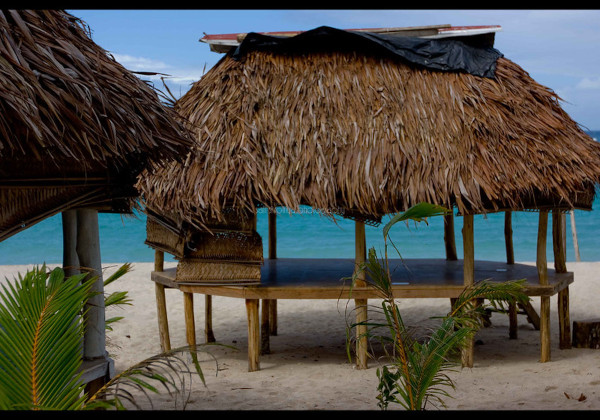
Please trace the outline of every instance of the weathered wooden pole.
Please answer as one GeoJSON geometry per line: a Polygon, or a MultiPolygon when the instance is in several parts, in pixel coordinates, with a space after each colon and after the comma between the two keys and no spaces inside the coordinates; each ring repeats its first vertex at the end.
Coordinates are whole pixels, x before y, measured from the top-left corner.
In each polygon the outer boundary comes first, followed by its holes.
{"type": "MultiPolygon", "coordinates": [[[[539,211],[539,217],[536,265],[540,285],[548,285],[547,266],[547,258],[546,253],[547,239],[548,211],[539,211]]],[[[551,357],[550,338],[550,296],[540,296],[540,333],[541,349],[540,362],[545,362],[549,361],[551,357]]]]}
{"type": "MultiPolygon", "coordinates": [[[[166,305],[165,286],[155,281],[155,290],[157,309],[157,314],[159,333],[161,347],[162,353],[171,350],[169,329],[166,305]]],[[[155,250],[155,264],[154,269],[156,272],[160,272],[164,271],[164,252],[159,250],[155,250]]]]}
{"type": "MultiPolygon", "coordinates": [[[[366,334],[368,326],[364,325],[367,321],[367,299],[355,299],[356,321],[356,352],[357,356],[356,365],[358,369],[368,369],[367,350],[368,343],[366,334]]],[[[355,270],[358,270],[359,266],[366,260],[366,245],[365,226],[363,221],[355,221],[355,270]]],[[[366,287],[366,276],[364,270],[360,270],[355,283],[356,287],[366,287]]]]}
{"type": "Polygon", "coordinates": [[[504,232],[505,238],[506,256],[507,264],[514,264],[514,255],[513,240],[512,235],[513,237],[512,222],[512,211],[505,211],[505,219],[504,232]]]}
{"type": "MultiPolygon", "coordinates": [[[[465,287],[472,286],[474,283],[474,218],[473,214],[464,214],[463,219],[463,226],[462,230],[463,242],[463,252],[464,256],[463,261],[463,282],[465,287]]],[[[474,338],[471,338],[462,351],[462,367],[473,367],[474,353],[474,338]]]]}
{"type": "Polygon", "coordinates": [[[105,337],[105,317],[104,296],[99,237],[98,216],[98,212],[93,209],[79,209],[77,212],[77,242],[76,249],[80,265],[83,270],[89,270],[89,275],[98,277],[90,290],[96,294],[89,299],[85,306],[87,313],[85,324],[86,328],[84,339],[84,358],[89,359],[101,358],[106,356],[105,337]]]}
{"type": "MultiPolygon", "coordinates": [[[[513,232],[512,227],[512,211],[505,211],[504,234],[505,238],[506,258],[507,264],[514,264],[513,232]]],[[[516,303],[512,302],[508,304],[509,326],[509,339],[516,339],[518,335],[518,329],[517,308],[516,303]]]]}
{"type": "Polygon", "coordinates": [[[214,335],[212,319],[212,295],[207,294],[205,297],[205,343],[213,343],[217,341],[214,335]]]}
{"type": "Polygon", "coordinates": [[[186,340],[189,346],[192,351],[196,351],[196,336],[195,325],[194,306],[194,302],[193,293],[189,292],[183,292],[184,311],[184,315],[186,334],[186,340]]]}
{"type": "Polygon", "coordinates": [[[573,239],[573,243],[576,261],[581,261],[580,253],[579,251],[577,235],[575,219],[574,211],[572,209],[570,212],[571,227],[573,239]]]}
{"type": "MultiPolygon", "coordinates": [[[[268,212],[268,233],[269,237],[268,246],[269,246],[268,253],[268,259],[277,259],[277,246],[276,239],[277,241],[276,220],[277,214],[275,209],[268,212]]],[[[277,299],[272,299],[269,303],[269,334],[276,336],[277,334],[277,299]]]]}
{"type": "MultiPolygon", "coordinates": [[[[94,209],[77,209],[75,216],[71,214],[66,217],[71,221],[76,216],[76,254],[82,271],[89,270],[88,276],[97,277],[90,290],[95,294],[85,303],[86,316],[84,318],[83,361],[107,361],[107,366],[111,365],[107,355],[106,348],[105,312],[103,280],[101,262],[98,219],[98,212],[94,209]]],[[[108,380],[109,368],[107,368],[106,374],[87,383],[86,392],[91,395],[98,391],[108,380]]]]}
{"type": "Polygon", "coordinates": [[[252,372],[260,370],[261,334],[259,320],[259,299],[246,299],[245,301],[247,313],[248,327],[248,371],[252,372]]]}
{"type": "Polygon", "coordinates": [[[446,260],[450,260],[452,261],[457,260],[457,256],[455,240],[454,219],[454,215],[451,213],[444,216],[444,239],[446,255],[446,260]]]}
{"type": "Polygon", "coordinates": [[[77,255],[77,210],[68,210],[61,213],[62,220],[63,242],[63,269],[67,278],[73,275],[80,274],[79,265],[79,259],[77,255]]]}
{"type": "MultiPolygon", "coordinates": [[[[567,273],[566,260],[566,255],[565,236],[566,231],[565,224],[565,214],[555,209],[552,214],[553,249],[554,257],[554,265],[556,273],[567,273]]],[[[571,332],[569,308],[569,287],[567,286],[558,292],[558,303],[559,335],[559,349],[567,349],[571,348],[571,332]]]]}

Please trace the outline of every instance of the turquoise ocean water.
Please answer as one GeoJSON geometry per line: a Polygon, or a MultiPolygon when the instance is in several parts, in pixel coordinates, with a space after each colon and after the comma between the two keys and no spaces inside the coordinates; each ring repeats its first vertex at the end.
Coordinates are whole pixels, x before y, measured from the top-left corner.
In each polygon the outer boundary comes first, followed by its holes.
{"type": "MultiPolygon", "coordinates": [[[[277,220],[277,251],[279,257],[334,258],[352,258],[354,254],[354,225],[352,221],[340,219],[337,224],[306,207],[299,213],[290,215],[286,210],[280,209],[277,220]]],[[[61,215],[55,215],[11,237],[0,243],[0,265],[62,263],[62,234],[61,215]]],[[[145,244],[145,215],[125,216],[110,214],[99,214],[99,220],[102,263],[131,262],[153,262],[154,251],[145,244]]],[[[404,258],[445,258],[443,235],[443,217],[430,218],[429,224],[408,225],[398,224],[391,231],[392,238],[404,258]]],[[[505,261],[504,229],[504,213],[475,216],[475,259],[505,261]]],[[[581,261],[600,261],[600,198],[596,197],[592,211],[575,211],[575,223],[581,261]]],[[[516,261],[535,261],[537,233],[538,213],[530,212],[513,212],[513,240],[516,261]]],[[[383,224],[377,227],[366,226],[367,248],[375,247],[378,252],[383,247],[382,232],[383,224]]],[[[267,253],[267,212],[258,211],[258,232],[263,238],[263,248],[267,253]]],[[[567,261],[575,261],[575,257],[570,217],[567,216],[567,261]]],[[[462,217],[455,217],[456,246],[459,259],[462,254],[462,241],[460,233],[462,226],[462,217]]],[[[548,240],[548,260],[552,261],[551,223],[549,223],[548,240]]],[[[600,131],[591,131],[592,138],[600,139],[600,131]]],[[[166,261],[173,261],[171,256],[165,255],[166,261]]]]}

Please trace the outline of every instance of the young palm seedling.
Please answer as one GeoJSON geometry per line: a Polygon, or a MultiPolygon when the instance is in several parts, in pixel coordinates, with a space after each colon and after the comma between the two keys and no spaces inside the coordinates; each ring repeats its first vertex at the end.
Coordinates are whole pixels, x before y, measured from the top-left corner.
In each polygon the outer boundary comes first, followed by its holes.
{"type": "Polygon", "coordinates": [[[445,406],[444,398],[450,397],[448,390],[456,387],[447,372],[456,366],[450,356],[462,349],[465,345],[483,325],[483,318],[489,305],[501,310],[510,302],[526,303],[530,298],[522,292],[524,280],[497,283],[484,280],[466,288],[454,302],[451,312],[440,320],[440,324],[426,339],[416,340],[404,323],[394,297],[388,257],[388,242],[392,243],[389,237],[391,227],[401,221],[427,222],[427,218],[446,214],[450,210],[423,202],[403,212],[396,215],[384,226],[384,257],[379,259],[374,248],[370,249],[366,260],[353,275],[353,282],[363,270],[369,285],[377,290],[382,299],[380,307],[384,322],[368,321],[351,325],[351,328],[361,325],[366,325],[368,338],[377,339],[382,343],[389,361],[376,370],[379,379],[378,392],[378,405],[383,409],[387,409],[390,403],[396,403],[408,410],[424,410],[429,404],[445,406]],[[374,333],[382,327],[386,333],[374,333]],[[487,304],[480,303],[487,300],[487,304]]]}

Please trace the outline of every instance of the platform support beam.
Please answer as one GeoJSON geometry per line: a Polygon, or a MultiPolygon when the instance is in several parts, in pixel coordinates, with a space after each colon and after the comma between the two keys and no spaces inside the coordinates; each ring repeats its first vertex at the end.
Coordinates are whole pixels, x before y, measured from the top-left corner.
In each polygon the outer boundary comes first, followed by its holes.
{"type": "MultiPolygon", "coordinates": [[[[367,299],[355,299],[356,321],[356,326],[355,330],[356,338],[356,365],[358,369],[368,369],[368,364],[367,352],[368,350],[367,329],[366,324],[368,316],[367,306],[368,302],[367,299]]],[[[365,262],[366,258],[366,245],[365,226],[363,221],[355,221],[355,270],[358,270],[361,264],[365,262]]],[[[355,285],[357,287],[366,287],[366,276],[363,269],[358,273],[355,285]]]]}
{"type": "MultiPolygon", "coordinates": [[[[547,239],[548,211],[540,211],[539,216],[536,264],[538,273],[538,277],[540,285],[548,285],[547,266],[547,257],[546,253],[547,239]]],[[[550,337],[550,296],[540,296],[540,339],[541,347],[540,362],[547,362],[551,360],[550,337]]]]}
{"type": "MultiPolygon", "coordinates": [[[[556,209],[552,213],[552,233],[554,260],[554,265],[556,273],[563,273],[567,272],[566,261],[566,229],[565,214],[556,209]]],[[[569,307],[569,291],[568,286],[558,293],[558,308],[559,330],[559,349],[568,349],[572,347],[569,307]]]]}
{"type": "Polygon", "coordinates": [[[260,370],[260,361],[261,337],[259,317],[259,299],[246,299],[245,302],[247,314],[248,326],[248,371],[251,372],[260,370]]]}
{"type": "MultiPolygon", "coordinates": [[[[462,231],[463,239],[463,282],[466,287],[474,285],[474,218],[473,214],[464,214],[463,219],[463,227],[462,231]]],[[[471,338],[462,350],[462,367],[473,367],[474,353],[474,338],[471,338]]]]}
{"type": "MultiPolygon", "coordinates": [[[[157,309],[157,314],[161,351],[164,352],[171,350],[168,322],[165,291],[165,286],[155,281],[155,289],[157,309]]],[[[158,272],[164,271],[164,252],[159,250],[155,250],[155,265],[154,270],[158,272]]]]}
{"type": "Polygon", "coordinates": [[[451,261],[457,260],[457,256],[455,239],[454,220],[454,216],[451,212],[444,216],[444,239],[446,255],[446,259],[451,261]]]}

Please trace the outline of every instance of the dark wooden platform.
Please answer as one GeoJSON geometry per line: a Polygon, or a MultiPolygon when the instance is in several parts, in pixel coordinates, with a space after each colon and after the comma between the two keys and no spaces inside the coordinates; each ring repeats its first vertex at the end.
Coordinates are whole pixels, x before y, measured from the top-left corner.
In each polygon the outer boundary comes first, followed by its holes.
{"type": "MultiPolygon", "coordinates": [[[[261,269],[261,285],[222,285],[206,283],[175,283],[175,267],[161,272],[154,271],[151,275],[152,280],[165,286],[179,289],[185,292],[250,299],[334,299],[350,297],[351,277],[354,267],[354,259],[322,259],[280,258],[272,260],[266,259],[261,269]]],[[[398,298],[456,298],[464,288],[463,279],[463,260],[448,261],[444,259],[395,259],[390,261],[394,294],[398,298]]],[[[530,296],[552,296],[573,282],[573,272],[558,273],[548,267],[548,276],[549,284],[545,286],[539,285],[536,265],[522,264],[507,264],[503,262],[487,261],[475,261],[475,281],[488,280],[502,282],[513,280],[526,279],[526,293],[530,296]]],[[[361,299],[378,297],[373,288],[353,288],[351,297],[361,299]]]]}
{"type": "MultiPolygon", "coordinates": [[[[206,299],[205,320],[205,337],[207,342],[214,341],[212,330],[212,295],[244,299],[248,317],[248,355],[249,371],[260,370],[259,357],[261,353],[268,352],[270,324],[273,313],[271,309],[278,299],[354,299],[356,306],[360,307],[366,320],[366,300],[381,298],[375,288],[367,286],[351,288],[351,278],[355,264],[353,259],[321,259],[279,258],[265,260],[261,270],[261,283],[257,285],[222,285],[211,283],[175,283],[176,268],[151,272],[151,278],[155,283],[161,348],[169,350],[170,346],[164,287],[179,289],[183,292],[187,342],[195,346],[196,337],[193,308],[193,294],[204,294],[206,299]],[[259,304],[262,300],[262,311],[259,315],[259,304]]],[[[540,335],[541,361],[548,361],[550,352],[550,321],[549,298],[558,293],[560,341],[560,348],[570,348],[570,332],[568,286],[574,281],[573,272],[557,273],[555,269],[547,268],[547,285],[540,285],[536,265],[519,263],[513,264],[491,261],[474,261],[474,282],[485,280],[500,282],[525,279],[525,293],[529,296],[541,296],[541,301],[539,323],[540,335]]],[[[457,298],[464,289],[463,260],[427,259],[390,260],[394,297],[399,298],[457,298]]],[[[516,338],[516,313],[513,308],[511,318],[511,337],[516,338]]],[[[357,360],[366,360],[366,346],[357,348],[357,360]]],[[[472,348],[464,354],[472,356],[472,348]]],[[[529,303],[527,309],[536,313],[529,303]]]]}

